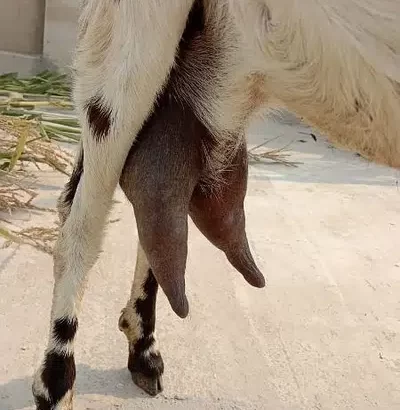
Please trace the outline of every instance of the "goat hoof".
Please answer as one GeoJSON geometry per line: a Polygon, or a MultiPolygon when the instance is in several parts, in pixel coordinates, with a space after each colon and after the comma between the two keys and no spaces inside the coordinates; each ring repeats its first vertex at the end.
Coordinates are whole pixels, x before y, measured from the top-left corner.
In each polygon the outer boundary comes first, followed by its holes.
{"type": "Polygon", "coordinates": [[[133,382],[140,388],[148,394],[153,397],[157,395],[163,391],[163,384],[161,375],[157,376],[152,376],[150,377],[138,372],[131,372],[133,382]]]}
{"type": "Polygon", "coordinates": [[[157,351],[142,351],[137,353],[137,354],[130,352],[128,363],[128,368],[131,373],[133,382],[151,396],[155,396],[163,391],[162,377],[164,370],[164,363],[161,354],[157,351]]]}

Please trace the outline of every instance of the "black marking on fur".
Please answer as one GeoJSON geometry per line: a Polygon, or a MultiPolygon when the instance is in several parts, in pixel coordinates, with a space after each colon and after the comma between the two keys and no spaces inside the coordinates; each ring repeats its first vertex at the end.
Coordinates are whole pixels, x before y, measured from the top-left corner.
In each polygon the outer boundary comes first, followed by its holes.
{"type": "Polygon", "coordinates": [[[141,316],[142,320],[142,330],[145,337],[153,333],[155,326],[155,319],[156,297],[158,289],[158,284],[151,269],[149,269],[147,278],[143,286],[144,298],[136,300],[135,306],[137,314],[141,316]]]}
{"type": "Polygon", "coordinates": [[[152,352],[148,353],[148,351],[155,342],[153,335],[156,317],[155,313],[156,305],[156,297],[158,289],[158,284],[151,269],[149,269],[147,278],[143,286],[144,298],[137,300],[135,304],[136,311],[142,320],[142,332],[143,336],[136,341],[130,348],[128,363],[128,367],[130,371],[140,373],[148,377],[153,377],[161,375],[164,370],[164,365],[160,353],[156,352],[152,352]]]}
{"type": "Polygon", "coordinates": [[[81,149],[78,159],[75,165],[70,178],[65,187],[64,204],[71,208],[75,196],[78,185],[83,172],[83,149],[81,149]]]}
{"type": "Polygon", "coordinates": [[[151,352],[145,355],[144,353],[138,354],[130,351],[129,354],[128,365],[128,369],[133,373],[139,373],[147,377],[152,378],[160,376],[164,373],[164,365],[163,360],[159,352],[151,352]]]}
{"type": "Polygon", "coordinates": [[[184,67],[185,63],[188,59],[188,55],[192,52],[193,45],[196,38],[200,38],[203,34],[205,29],[205,13],[203,0],[196,0],[193,4],[190,12],[188,16],[185,28],[178,46],[178,51],[175,60],[175,64],[170,74],[170,80],[168,84],[168,88],[165,93],[174,92],[178,82],[184,78],[182,75],[182,71],[188,71],[184,67]]]}
{"type": "Polygon", "coordinates": [[[86,107],[88,120],[90,128],[95,138],[100,143],[109,133],[112,121],[111,118],[111,109],[105,103],[103,99],[99,96],[96,96],[87,102],[86,107]]]}
{"type": "Polygon", "coordinates": [[[75,336],[77,330],[78,324],[78,320],[75,318],[71,319],[67,318],[62,318],[55,321],[53,329],[53,334],[57,341],[63,343],[67,343],[73,340],[75,336]]]}
{"type": "Polygon", "coordinates": [[[51,404],[48,400],[41,396],[35,396],[35,398],[36,410],[50,410],[52,409],[52,405],[51,404]]]}
{"type": "Polygon", "coordinates": [[[73,388],[76,375],[76,371],[74,357],[73,355],[69,356],[70,355],[65,356],[55,352],[50,352],[46,354],[43,371],[41,377],[43,382],[49,393],[51,404],[54,406],[64,397],[67,392],[73,388]]]}
{"type": "Polygon", "coordinates": [[[193,5],[189,14],[184,32],[183,33],[179,47],[179,52],[183,45],[190,42],[197,36],[201,34],[204,30],[205,26],[205,22],[204,7],[203,0],[196,0],[193,5]]]}

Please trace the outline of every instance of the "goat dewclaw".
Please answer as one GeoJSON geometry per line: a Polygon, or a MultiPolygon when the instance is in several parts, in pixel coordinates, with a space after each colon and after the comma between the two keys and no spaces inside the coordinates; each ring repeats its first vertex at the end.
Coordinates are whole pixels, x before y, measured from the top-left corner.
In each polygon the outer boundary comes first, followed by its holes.
{"type": "Polygon", "coordinates": [[[188,303],[185,291],[185,274],[187,254],[188,224],[188,214],[200,230],[212,243],[224,252],[231,263],[252,286],[263,287],[266,281],[254,262],[249,248],[245,230],[245,218],[243,205],[247,184],[247,153],[244,141],[223,175],[223,181],[216,196],[204,186],[208,171],[202,160],[204,143],[211,138],[207,129],[195,116],[190,108],[169,97],[167,91],[154,113],[144,126],[129,154],[120,181],[121,186],[134,209],[140,242],[145,252],[157,280],[167,297],[175,313],[182,318],[188,315],[188,303]]]}

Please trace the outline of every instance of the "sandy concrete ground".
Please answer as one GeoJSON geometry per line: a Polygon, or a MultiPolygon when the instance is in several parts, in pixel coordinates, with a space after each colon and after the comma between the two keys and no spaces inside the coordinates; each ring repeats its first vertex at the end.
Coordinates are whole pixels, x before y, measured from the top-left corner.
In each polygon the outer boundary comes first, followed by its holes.
{"type": "MultiPolygon", "coordinates": [[[[93,271],[85,298],[76,350],[78,377],[76,387],[75,409],[370,409],[400,409],[400,256],[398,249],[400,226],[400,194],[397,184],[398,171],[372,165],[354,155],[333,149],[326,143],[299,132],[308,130],[284,125],[257,123],[249,132],[249,143],[255,144],[279,135],[283,136],[268,145],[279,147],[290,141],[291,159],[304,162],[295,169],[279,165],[251,165],[246,207],[249,238],[257,260],[268,279],[268,286],[262,290],[251,289],[225,260],[223,255],[209,244],[191,224],[187,274],[187,287],[192,310],[185,322],[175,317],[161,293],[158,305],[158,335],[166,367],[164,393],[156,399],[147,397],[133,385],[126,367],[127,348],[124,336],[116,329],[119,313],[128,296],[134,263],[136,233],[131,209],[119,192],[122,203],[115,206],[112,217],[121,219],[109,226],[103,254],[93,271]]],[[[47,336],[52,284],[51,258],[28,247],[0,249],[0,410],[33,409],[30,388],[31,376],[43,352],[47,336]]],[[[38,203],[54,202],[64,181],[53,174],[47,174],[38,203]]]]}

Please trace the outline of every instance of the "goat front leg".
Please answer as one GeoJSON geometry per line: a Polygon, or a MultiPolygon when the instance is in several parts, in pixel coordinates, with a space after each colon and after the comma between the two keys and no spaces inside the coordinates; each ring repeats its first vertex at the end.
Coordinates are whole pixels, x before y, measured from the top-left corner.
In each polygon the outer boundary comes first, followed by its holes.
{"type": "Polygon", "coordinates": [[[158,288],[158,284],[151,269],[146,256],[139,241],[138,248],[134,279],[131,290],[131,296],[119,319],[119,329],[124,332],[128,340],[129,348],[128,368],[131,373],[134,383],[149,394],[155,396],[163,390],[162,377],[164,370],[164,366],[162,358],[156,346],[155,333],[156,309],[156,299],[158,288]]]}
{"type": "Polygon", "coordinates": [[[71,205],[60,206],[67,212],[61,216],[64,220],[54,252],[54,286],[49,340],[42,363],[34,377],[33,388],[37,409],[72,410],[72,392],[75,379],[74,340],[78,325],[78,316],[89,270],[95,262],[100,250],[103,231],[114,191],[116,187],[127,155],[135,137],[151,110],[157,95],[161,90],[173,63],[176,50],[193,0],[173,0],[166,2],[151,0],[144,2],[130,1],[88,0],[83,4],[76,64],[75,100],[83,128],[82,142],[83,170],[72,184],[73,199],[71,205]]]}

